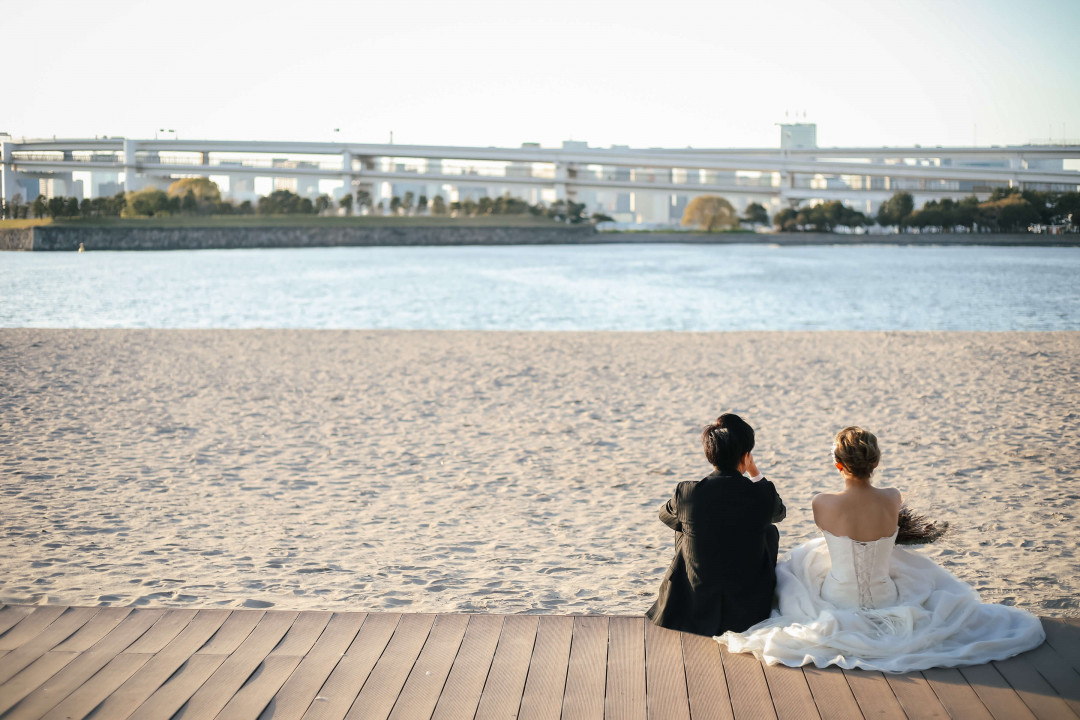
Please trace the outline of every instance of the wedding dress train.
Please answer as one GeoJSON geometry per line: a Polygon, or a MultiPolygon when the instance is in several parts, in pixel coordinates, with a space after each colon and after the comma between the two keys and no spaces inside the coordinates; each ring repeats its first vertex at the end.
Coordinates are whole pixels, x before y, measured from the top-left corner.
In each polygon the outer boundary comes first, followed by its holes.
{"type": "Polygon", "coordinates": [[[1037,646],[1046,638],[1039,619],[1022,609],[980,602],[977,592],[926,557],[895,546],[896,534],[866,543],[822,531],[824,536],[795,547],[776,567],[779,605],[768,619],[740,633],[729,632],[715,638],[732,652],[750,652],[768,664],[835,666],[899,673],[930,668],[978,664],[1004,659],[1037,646]]]}

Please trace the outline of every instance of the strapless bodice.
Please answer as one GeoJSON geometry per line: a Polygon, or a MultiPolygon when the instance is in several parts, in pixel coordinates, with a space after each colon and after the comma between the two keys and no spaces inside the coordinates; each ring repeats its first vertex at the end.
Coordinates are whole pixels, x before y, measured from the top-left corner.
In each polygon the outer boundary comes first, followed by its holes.
{"type": "Polygon", "coordinates": [[[877,608],[893,604],[897,598],[897,589],[890,575],[890,563],[898,529],[892,535],[869,542],[857,541],[845,536],[837,536],[822,530],[829,554],[831,567],[824,580],[821,591],[822,597],[838,607],[855,608],[877,608]]]}

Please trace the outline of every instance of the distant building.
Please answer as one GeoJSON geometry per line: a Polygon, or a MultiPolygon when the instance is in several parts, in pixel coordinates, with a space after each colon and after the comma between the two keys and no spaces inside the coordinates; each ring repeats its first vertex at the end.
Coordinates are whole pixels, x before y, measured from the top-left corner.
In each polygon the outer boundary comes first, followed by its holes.
{"type": "Polygon", "coordinates": [[[781,132],[781,150],[789,150],[817,149],[816,123],[785,123],[779,125],[781,132]]]}

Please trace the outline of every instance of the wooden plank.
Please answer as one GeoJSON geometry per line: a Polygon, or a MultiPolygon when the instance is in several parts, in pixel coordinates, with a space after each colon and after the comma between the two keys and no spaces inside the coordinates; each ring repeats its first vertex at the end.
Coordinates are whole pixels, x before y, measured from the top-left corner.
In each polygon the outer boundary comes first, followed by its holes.
{"type": "Polygon", "coordinates": [[[671,718],[677,720],[689,720],[689,702],[687,690],[685,667],[683,662],[680,633],[659,627],[650,622],[645,624],[645,644],[647,708],[650,720],[671,718]]]}
{"type": "MultiPolygon", "coordinates": [[[[96,716],[103,718],[125,718],[132,713],[167,681],[185,664],[196,650],[204,645],[222,625],[229,615],[229,611],[212,609],[199,611],[180,633],[138,670],[103,702],[96,716]]],[[[139,646],[137,641],[131,647],[139,646]]]]}
{"type": "Polygon", "coordinates": [[[1046,641],[1076,672],[1080,673],[1080,628],[1061,619],[1042,618],[1042,624],[1046,633],[1046,641]]]}
{"type": "Polygon", "coordinates": [[[734,716],[723,666],[719,644],[712,638],[685,633],[681,637],[691,717],[697,720],[732,720],[734,716]]]}
{"type": "Polygon", "coordinates": [[[460,614],[442,614],[437,616],[427,641],[402,689],[390,715],[391,720],[406,720],[410,718],[429,718],[433,712],[462,642],[469,620],[469,616],[460,614]]]}
{"type": "Polygon", "coordinates": [[[958,670],[996,720],[1034,720],[1034,716],[1018,695],[992,664],[961,667],[958,670]]]}
{"type": "Polygon", "coordinates": [[[911,717],[925,718],[929,720],[948,720],[949,715],[924,677],[918,673],[909,673],[905,674],[890,674],[885,677],[902,708],[911,717]]]}
{"type": "Polygon", "coordinates": [[[129,720],[159,720],[173,717],[177,712],[221,665],[226,661],[227,656],[219,654],[196,654],[192,655],[166,683],[154,691],[151,696],[132,713],[129,720]]]}
{"type": "Polygon", "coordinates": [[[314,645],[263,711],[262,720],[299,720],[307,710],[325,682],[355,638],[366,618],[366,613],[343,613],[333,615],[327,626],[314,645]]]}
{"type": "Polygon", "coordinates": [[[476,712],[476,720],[500,719],[517,716],[538,626],[538,616],[506,616],[503,621],[502,630],[476,712]]]}
{"type": "Polygon", "coordinates": [[[431,720],[468,720],[474,717],[501,633],[503,617],[494,615],[470,615],[465,635],[433,714],[431,720]]]}
{"type": "Polygon", "coordinates": [[[598,719],[604,716],[605,706],[604,702],[608,645],[608,618],[579,616],[573,619],[573,633],[562,707],[562,716],[570,718],[598,719]]]}
{"type": "Polygon", "coordinates": [[[367,615],[361,629],[304,714],[303,718],[320,720],[327,719],[339,720],[344,718],[387,645],[401,617],[396,614],[377,613],[367,615]]]}
{"type": "Polygon", "coordinates": [[[97,612],[97,608],[69,608],[43,629],[0,659],[0,684],[9,679],[46,652],[52,650],[89,621],[97,612]]]}
{"type": "Polygon", "coordinates": [[[537,633],[518,715],[518,719],[560,718],[574,631],[574,618],[569,616],[544,616],[539,619],[537,633]]]}
{"type": "Polygon", "coordinates": [[[960,672],[954,668],[934,668],[922,673],[953,720],[993,720],[993,716],[985,706],[960,672]]]}
{"type": "Polygon", "coordinates": [[[153,656],[146,654],[134,654],[122,653],[115,656],[104,668],[75,690],[43,717],[47,720],[66,720],[85,717],[127,680],[153,656]]]}
{"type": "Polygon", "coordinates": [[[110,632],[86,651],[79,653],[45,683],[27,696],[12,710],[8,718],[38,718],[50,710],[85,682],[163,617],[165,611],[140,609],[132,612],[110,632]]]}
{"type": "Polygon", "coordinates": [[[402,617],[389,643],[373,669],[346,717],[355,720],[371,720],[384,719],[388,717],[429,635],[435,618],[434,614],[410,614],[402,617]]]}
{"type": "Polygon", "coordinates": [[[17,624],[34,610],[34,606],[16,606],[8,605],[0,609],[0,635],[6,632],[12,627],[17,624]]]}
{"type": "Polygon", "coordinates": [[[260,665],[255,674],[228,701],[217,717],[224,718],[256,718],[266,709],[272,697],[279,691],[283,684],[300,663],[302,658],[298,655],[269,655],[260,665]]]}
{"type": "Polygon", "coordinates": [[[307,654],[324,631],[334,614],[329,611],[310,611],[300,613],[280,644],[271,651],[270,655],[275,656],[281,655],[302,657],[307,654]]]}
{"type": "Polygon", "coordinates": [[[260,621],[243,642],[214,672],[191,697],[184,706],[184,717],[189,720],[212,719],[218,714],[283,638],[297,617],[297,612],[262,613],[260,621]]]}
{"type": "Polygon", "coordinates": [[[904,720],[907,716],[895,695],[890,685],[881,672],[856,669],[842,671],[863,715],[868,718],[880,718],[884,720],[904,720]]]}
{"type": "Polygon", "coordinates": [[[607,660],[607,677],[605,693],[605,713],[608,717],[632,720],[645,720],[647,716],[645,661],[645,619],[641,617],[614,617],[609,620],[609,644],[607,660]]]}
{"type": "Polygon", "coordinates": [[[13,627],[0,637],[0,649],[7,650],[13,650],[25,644],[60,616],[67,608],[60,606],[39,606],[19,620],[13,627]]]}
{"type": "Polygon", "coordinates": [[[1077,716],[1036,669],[1028,657],[1029,652],[1019,656],[1002,661],[992,663],[1032,712],[1039,720],[1076,720],[1077,716]]]}
{"type": "MultiPolygon", "coordinates": [[[[272,698],[295,670],[326,627],[333,614],[329,612],[306,612],[296,616],[285,635],[258,666],[248,680],[228,701],[218,715],[224,718],[257,718],[268,706],[272,698]]],[[[265,616],[260,626],[268,623],[265,616]]],[[[276,612],[271,615],[281,614],[276,612]]]]}
{"type": "MultiPolygon", "coordinates": [[[[123,651],[138,654],[154,654],[159,652],[173,640],[192,620],[197,614],[197,610],[186,609],[182,610],[170,610],[151,628],[135,642],[123,651]]],[[[218,611],[225,613],[229,611],[218,611]]]]}
{"type": "Polygon", "coordinates": [[[856,700],[843,672],[838,667],[819,668],[808,664],[802,669],[822,720],[862,720],[863,716],[856,700]]]}
{"type": "Polygon", "coordinates": [[[781,720],[788,718],[799,720],[804,718],[812,720],[821,718],[814,703],[813,697],[801,668],[795,668],[782,665],[762,665],[776,716],[781,720]]]}
{"type": "Polygon", "coordinates": [[[1080,676],[1062,656],[1049,644],[1045,643],[1040,646],[1022,655],[1062,698],[1073,712],[1080,718],[1080,676]]]}
{"type": "Polygon", "coordinates": [[[70,637],[53,649],[57,651],[74,651],[79,652],[87,650],[101,640],[131,613],[132,608],[126,607],[103,607],[82,627],[70,637]]]}
{"type": "Polygon", "coordinates": [[[761,663],[752,655],[743,653],[731,653],[725,648],[721,647],[721,655],[727,680],[733,711],[736,718],[767,718],[775,720],[777,716],[769,691],[761,663]]]}
{"type": "Polygon", "coordinates": [[[232,611],[215,634],[204,646],[197,651],[198,654],[213,654],[228,655],[235,651],[254,629],[265,615],[265,611],[245,610],[232,611]]]}
{"type": "Polygon", "coordinates": [[[70,652],[48,652],[10,679],[0,687],[0,716],[5,713],[77,658],[80,653],[70,652]]]}

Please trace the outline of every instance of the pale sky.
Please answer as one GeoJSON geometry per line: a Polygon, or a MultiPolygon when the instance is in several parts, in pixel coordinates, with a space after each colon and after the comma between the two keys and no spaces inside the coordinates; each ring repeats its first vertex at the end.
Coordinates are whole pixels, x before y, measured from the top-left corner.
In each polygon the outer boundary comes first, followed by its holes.
{"type": "Polygon", "coordinates": [[[404,0],[386,1],[154,0],[0,0],[1,58],[0,129],[19,137],[153,136],[159,128],[175,129],[180,138],[385,142],[393,130],[395,143],[512,146],[531,141],[554,147],[564,139],[586,140],[593,146],[775,147],[786,111],[817,123],[821,146],[1020,144],[1036,139],[1080,138],[1080,0],[874,0],[632,1],[404,0]]]}

